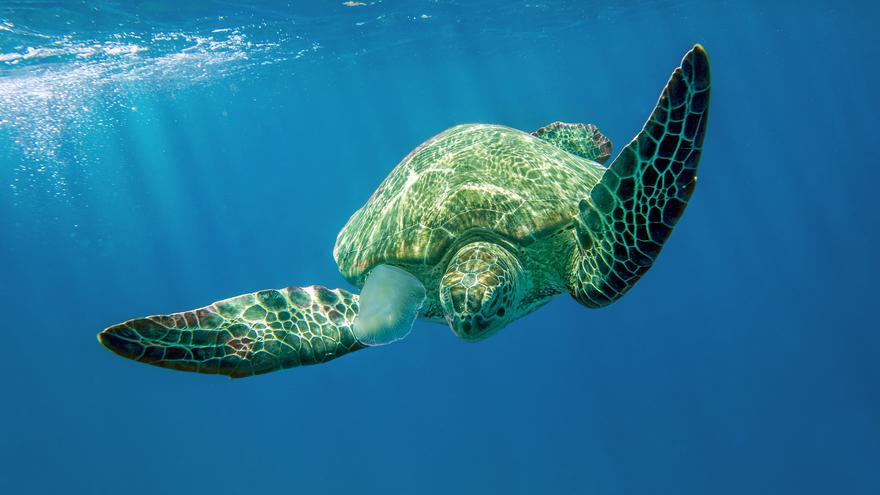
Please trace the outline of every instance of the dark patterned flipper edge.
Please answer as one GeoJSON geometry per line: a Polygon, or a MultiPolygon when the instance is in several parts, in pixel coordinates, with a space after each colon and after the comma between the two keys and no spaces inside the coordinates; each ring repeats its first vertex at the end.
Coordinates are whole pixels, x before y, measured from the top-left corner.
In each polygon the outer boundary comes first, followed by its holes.
{"type": "Polygon", "coordinates": [[[641,132],[622,151],[587,198],[579,204],[579,238],[585,239],[572,278],[572,295],[581,303],[591,307],[600,307],[615,301],[626,292],[648,271],[684,210],[696,184],[696,173],[707,123],[710,89],[710,74],[708,57],[704,49],[697,44],[684,58],[680,67],[674,71],[662,93],[656,107],[641,132]]]}
{"type": "Polygon", "coordinates": [[[211,374],[223,374],[235,378],[250,376],[292,367],[322,363],[364,347],[354,337],[350,329],[358,311],[358,296],[343,290],[313,286],[304,288],[294,287],[278,290],[265,290],[232,298],[192,311],[136,319],[108,328],[98,335],[99,341],[110,350],[121,356],[141,362],[171,369],[211,374]]]}

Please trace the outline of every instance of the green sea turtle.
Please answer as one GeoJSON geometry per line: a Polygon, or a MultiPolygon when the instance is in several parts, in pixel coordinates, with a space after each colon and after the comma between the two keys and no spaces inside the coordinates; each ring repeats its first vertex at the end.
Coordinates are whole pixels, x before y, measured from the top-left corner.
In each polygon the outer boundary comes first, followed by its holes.
{"type": "Polygon", "coordinates": [[[322,363],[364,347],[392,342],[407,335],[416,317],[447,321],[455,334],[466,341],[478,341],[545,304],[552,297],[565,291],[587,307],[602,307],[620,298],[652,265],[693,192],[707,119],[710,89],[709,65],[706,52],[697,44],[673,73],[645,127],[606,169],[603,165],[611,154],[611,143],[593,125],[554,123],[530,133],[495,125],[458,125],[430,139],[405,157],[339,233],[333,254],[343,276],[362,290],[361,294],[316,286],[262,291],[232,298],[189,312],[135,319],[106,329],[99,336],[100,343],[116,353],[138,361],[174,369],[243,377],[301,365],[322,363]]]}

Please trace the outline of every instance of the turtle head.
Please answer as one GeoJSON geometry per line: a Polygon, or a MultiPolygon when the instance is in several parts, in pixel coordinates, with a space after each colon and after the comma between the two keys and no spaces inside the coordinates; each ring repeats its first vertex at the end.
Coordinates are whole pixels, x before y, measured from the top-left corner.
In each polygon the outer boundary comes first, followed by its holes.
{"type": "Polygon", "coordinates": [[[519,263],[513,255],[497,244],[485,242],[474,242],[462,247],[453,257],[440,283],[440,300],[446,319],[455,334],[464,340],[473,342],[487,338],[502,328],[516,317],[512,309],[518,306],[518,282],[521,268],[519,263]]]}

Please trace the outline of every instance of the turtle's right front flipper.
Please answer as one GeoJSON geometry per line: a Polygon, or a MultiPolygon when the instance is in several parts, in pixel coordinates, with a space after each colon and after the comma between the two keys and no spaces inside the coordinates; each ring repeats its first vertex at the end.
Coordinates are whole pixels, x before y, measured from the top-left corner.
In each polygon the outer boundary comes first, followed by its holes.
{"type": "Polygon", "coordinates": [[[380,264],[372,270],[366,279],[361,296],[341,289],[329,289],[319,286],[260,291],[227,299],[197,310],[131,320],[108,328],[98,335],[99,341],[116,354],[145,363],[178,370],[243,377],[299,366],[323,363],[363,347],[387,344],[402,339],[408,334],[425,298],[425,288],[417,278],[403,270],[380,264]]]}
{"type": "Polygon", "coordinates": [[[358,295],[342,290],[313,286],[304,288],[294,287],[278,290],[266,290],[227,299],[193,311],[136,319],[107,328],[98,337],[101,343],[116,354],[145,363],[173,369],[213,374],[224,374],[234,378],[249,376],[298,366],[322,363],[364,347],[354,336],[353,325],[358,313],[358,295]]]}

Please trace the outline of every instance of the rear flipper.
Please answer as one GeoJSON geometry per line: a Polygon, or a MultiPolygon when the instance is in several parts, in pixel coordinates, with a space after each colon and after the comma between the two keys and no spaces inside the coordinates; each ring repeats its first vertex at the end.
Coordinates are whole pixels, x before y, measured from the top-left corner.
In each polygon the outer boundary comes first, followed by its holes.
{"type": "Polygon", "coordinates": [[[652,114],[642,130],[615,160],[588,197],[581,201],[576,227],[581,251],[574,266],[571,282],[571,294],[581,303],[591,307],[599,307],[611,303],[628,291],[651,266],[684,210],[695,186],[697,166],[700,156],[707,121],[710,89],[710,75],[707,54],[698,44],[684,58],[680,67],[675,69],[652,114]]]}
{"type": "Polygon", "coordinates": [[[352,327],[358,312],[358,295],[342,290],[313,286],[302,288],[294,287],[278,290],[266,290],[224,300],[200,309],[163,316],[154,316],[133,320],[107,328],[98,337],[101,343],[116,354],[148,364],[185,371],[213,374],[224,374],[234,378],[244,377],[292,367],[322,363],[365,347],[353,336],[352,327]]]}

